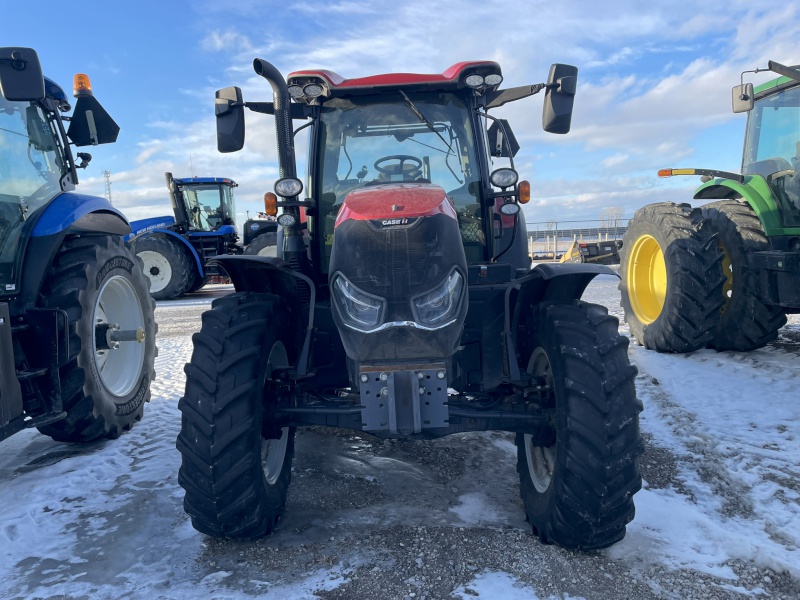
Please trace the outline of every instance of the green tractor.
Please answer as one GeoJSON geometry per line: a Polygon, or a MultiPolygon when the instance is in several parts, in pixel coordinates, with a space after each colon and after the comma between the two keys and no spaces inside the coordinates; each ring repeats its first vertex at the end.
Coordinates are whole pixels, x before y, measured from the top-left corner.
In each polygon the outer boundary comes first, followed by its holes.
{"type": "Polygon", "coordinates": [[[759,348],[776,338],[779,330],[786,322],[786,314],[800,311],[800,70],[770,61],[768,69],[781,76],[754,89],[752,82],[733,87],[733,112],[748,112],[741,174],[701,169],[664,169],[658,176],[701,175],[702,182],[693,199],[714,201],[694,209],[689,204],[657,203],[641,207],[630,222],[622,248],[620,271],[621,301],[631,332],[640,345],[662,352],[690,352],[707,346],[719,350],[748,351],[759,348]]]}

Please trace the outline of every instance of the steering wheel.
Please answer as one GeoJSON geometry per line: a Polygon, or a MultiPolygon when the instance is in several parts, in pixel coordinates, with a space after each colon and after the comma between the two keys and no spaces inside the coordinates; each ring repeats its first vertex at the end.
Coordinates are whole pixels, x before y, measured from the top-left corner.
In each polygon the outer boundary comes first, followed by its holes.
{"type": "Polygon", "coordinates": [[[409,155],[393,155],[384,157],[375,160],[374,167],[378,172],[388,176],[397,175],[403,175],[404,180],[405,178],[415,179],[421,175],[422,171],[422,162],[419,158],[409,155]],[[407,172],[405,169],[405,162],[414,164],[407,172]],[[390,161],[399,161],[395,164],[384,166],[380,165],[390,161]]]}

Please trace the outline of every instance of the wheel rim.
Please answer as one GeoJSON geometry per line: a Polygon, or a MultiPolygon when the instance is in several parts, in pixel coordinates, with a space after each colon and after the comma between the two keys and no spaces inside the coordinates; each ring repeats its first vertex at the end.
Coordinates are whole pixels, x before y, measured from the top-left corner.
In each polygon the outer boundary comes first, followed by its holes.
{"type": "Polygon", "coordinates": [[[144,362],[145,350],[145,320],[141,302],[131,282],[122,276],[114,276],[105,282],[98,295],[94,310],[93,321],[95,325],[93,332],[94,366],[102,383],[109,392],[119,398],[131,392],[138,383],[144,362]],[[98,333],[106,335],[107,326],[114,324],[120,330],[135,333],[137,339],[117,342],[117,347],[106,348],[105,340],[98,339],[98,333]]]}
{"type": "Polygon", "coordinates": [[[657,241],[651,235],[641,235],[633,244],[630,254],[627,276],[627,293],[635,316],[642,324],[649,324],[655,321],[660,315],[664,305],[667,289],[667,271],[663,252],[657,241]]]}
{"type": "MultiPolygon", "coordinates": [[[[556,447],[557,441],[546,447],[537,446],[533,445],[533,438],[531,434],[524,434],[524,440],[525,452],[530,478],[533,485],[537,492],[544,493],[550,487],[555,469],[556,457],[556,447]]],[[[553,390],[553,377],[550,362],[543,348],[536,348],[532,354],[528,367],[528,372],[536,378],[542,379],[553,390]]],[[[551,423],[555,431],[555,424],[554,419],[551,423]]]]}
{"type": "MultiPolygon", "coordinates": [[[[281,437],[277,439],[266,439],[262,437],[261,451],[262,467],[265,478],[269,485],[275,484],[281,474],[287,450],[289,438],[289,428],[285,427],[281,429],[281,437]]],[[[272,372],[279,368],[288,366],[288,357],[284,345],[280,342],[276,342],[270,352],[267,363],[268,378],[272,372]]],[[[265,385],[265,390],[269,389],[265,385]]]]}
{"type": "Polygon", "coordinates": [[[269,245],[260,249],[257,254],[258,256],[277,257],[277,245],[269,245]]]}
{"type": "Polygon", "coordinates": [[[150,284],[150,293],[156,293],[162,291],[169,283],[172,277],[172,269],[170,263],[163,254],[153,251],[146,250],[136,254],[142,261],[145,275],[149,278],[150,284]]]}

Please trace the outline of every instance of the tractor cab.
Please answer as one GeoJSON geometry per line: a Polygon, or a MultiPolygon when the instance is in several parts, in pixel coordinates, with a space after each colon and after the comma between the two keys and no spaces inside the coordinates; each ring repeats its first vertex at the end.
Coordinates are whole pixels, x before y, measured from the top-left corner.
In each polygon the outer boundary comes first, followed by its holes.
{"type": "Polygon", "coordinates": [[[800,227],[800,81],[785,77],[765,84],[756,89],[754,107],[749,114],[744,146],[742,170],[742,175],[763,175],[778,203],[783,227],[800,227]]]}
{"type": "Polygon", "coordinates": [[[115,142],[119,127],[92,95],[91,86],[87,75],[76,75],[74,93],[77,100],[69,129],[65,130],[61,115],[72,108],[62,88],[50,79],[42,77],[38,61],[24,54],[24,49],[0,48],[0,295],[16,296],[19,290],[23,256],[38,216],[60,193],[73,190],[78,181],[77,169],[87,167],[92,155],[79,152],[75,162],[70,145],[81,146],[115,142]],[[92,121],[86,117],[87,111],[93,116],[92,121]]]}
{"type": "Polygon", "coordinates": [[[177,225],[183,225],[189,232],[206,232],[217,231],[224,225],[234,226],[235,208],[233,190],[238,184],[231,179],[210,177],[198,177],[179,179],[172,178],[171,173],[167,173],[166,178],[175,211],[177,225]]]}

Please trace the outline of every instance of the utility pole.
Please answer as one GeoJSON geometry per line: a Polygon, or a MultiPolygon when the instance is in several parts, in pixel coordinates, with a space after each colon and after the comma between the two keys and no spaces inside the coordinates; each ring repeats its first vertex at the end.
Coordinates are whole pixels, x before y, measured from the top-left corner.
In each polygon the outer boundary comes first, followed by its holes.
{"type": "Polygon", "coordinates": [[[101,172],[105,179],[105,196],[108,201],[113,204],[112,202],[111,185],[111,175],[110,170],[105,170],[101,172]]]}

